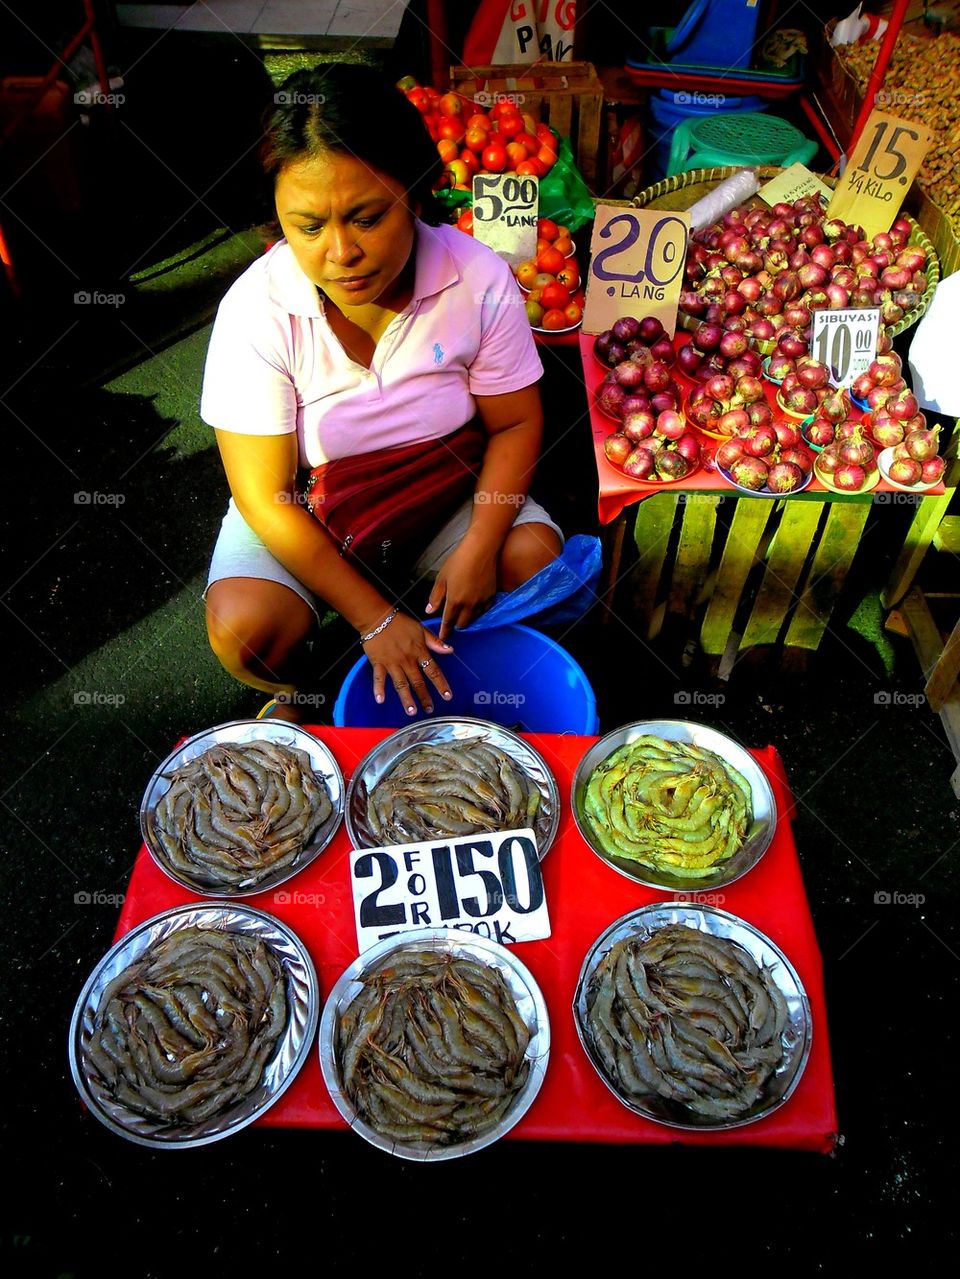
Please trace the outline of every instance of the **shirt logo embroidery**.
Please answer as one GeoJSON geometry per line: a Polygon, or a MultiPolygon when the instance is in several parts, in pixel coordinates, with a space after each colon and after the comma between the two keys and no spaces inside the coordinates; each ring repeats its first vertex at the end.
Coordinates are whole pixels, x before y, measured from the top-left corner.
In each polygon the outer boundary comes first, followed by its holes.
{"type": "Polygon", "coordinates": [[[442,347],[439,343],[435,343],[433,347],[434,364],[439,365],[443,362],[444,356],[444,352],[442,347]]]}

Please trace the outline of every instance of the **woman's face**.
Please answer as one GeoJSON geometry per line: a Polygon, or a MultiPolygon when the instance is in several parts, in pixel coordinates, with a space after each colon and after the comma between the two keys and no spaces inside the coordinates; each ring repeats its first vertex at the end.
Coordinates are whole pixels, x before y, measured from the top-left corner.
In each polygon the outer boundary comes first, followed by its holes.
{"type": "Polygon", "coordinates": [[[341,310],[375,303],[386,306],[404,290],[402,277],[415,243],[415,219],[405,189],[394,179],[351,156],[329,151],[318,158],[290,163],[281,170],[275,186],[276,207],[283,232],[301,269],[341,310]]]}

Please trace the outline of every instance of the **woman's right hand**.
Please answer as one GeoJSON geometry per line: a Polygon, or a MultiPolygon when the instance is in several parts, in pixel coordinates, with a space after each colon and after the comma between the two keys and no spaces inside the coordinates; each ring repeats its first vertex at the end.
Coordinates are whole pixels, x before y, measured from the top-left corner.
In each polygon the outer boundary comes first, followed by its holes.
{"type": "Polygon", "coordinates": [[[384,702],[386,679],[388,674],[408,715],[417,713],[414,698],[418,699],[423,709],[428,712],[434,710],[430,683],[446,701],[453,695],[433,653],[453,652],[452,646],[442,642],[432,633],[406,614],[398,613],[381,633],[363,644],[363,649],[374,670],[373,688],[376,702],[384,702]]]}

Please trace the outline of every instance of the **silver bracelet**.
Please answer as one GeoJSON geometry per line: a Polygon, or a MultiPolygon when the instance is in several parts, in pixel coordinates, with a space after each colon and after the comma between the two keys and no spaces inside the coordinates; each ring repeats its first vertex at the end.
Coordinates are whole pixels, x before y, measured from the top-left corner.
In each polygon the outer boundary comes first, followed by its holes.
{"type": "Polygon", "coordinates": [[[394,620],[398,613],[398,609],[394,607],[381,623],[367,634],[361,636],[359,642],[363,645],[377,636],[394,620]]]}

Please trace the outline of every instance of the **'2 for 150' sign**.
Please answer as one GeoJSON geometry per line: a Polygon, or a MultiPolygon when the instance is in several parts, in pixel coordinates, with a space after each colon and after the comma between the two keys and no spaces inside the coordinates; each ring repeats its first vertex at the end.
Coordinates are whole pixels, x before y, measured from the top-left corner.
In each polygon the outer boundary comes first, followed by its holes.
{"type": "Polygon", "coordinates": [[[425,843],[351,852],[351,872],[359,952],[394,933],[425,927],[470,931],[503,943],[549,937],[550,927],[534,831],[528,828],[441,842],[442,837],[425,843]]]}

